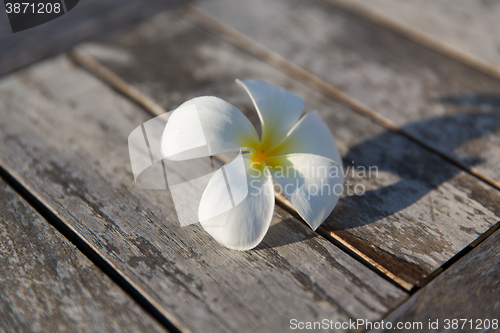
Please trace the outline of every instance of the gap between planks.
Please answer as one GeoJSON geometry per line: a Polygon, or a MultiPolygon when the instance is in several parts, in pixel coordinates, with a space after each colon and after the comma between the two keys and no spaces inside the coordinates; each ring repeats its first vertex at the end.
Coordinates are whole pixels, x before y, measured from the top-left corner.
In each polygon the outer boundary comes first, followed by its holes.
{"type": "Polygon", "coordinates": [[[51,209],[49,204],[42,198],[11,169],[5,165],[0,161],[0,179],[2,179],[21,197],[51,225],[79,250],[84,255],[127,294],[141,307],[160,323],[164,328],[173,333],[190,333],[191,331],[182,325],[176,318],[171,315],[141,288],[124,274],[96,248],[89,242],[75,229],[69,224],[64,222],[64,220],[55,210],[51,209]]]}
{"type": "Polygon", "coordinates": [[[383,321],[387,321],[392,316],[409,302],[416,297],[415,293],[426,287],[427,285],[440,276],[447,270],[463,258],[467,256],[471,251],[484,242],[489,238],[494,235],[496,231],[500,229],[500,221],[494,225],[473,242],[464,248],[432,273],[422,280],[409,291],[411,297],[404,303],[398,307],[389,312],[384,316],[383,321]]]}
{"type": "Polygon", "coordinates": [[[446,271],[450,267],[464,257],[474,249],[478,246],[484,242],[490,237],[498,230],[500,229],[500,221],[499,221],[482,234],[475,240],[460,251],[443,264],[437,269],[420,281],[409,291],[411,295],[423,288],[446,271]]]}

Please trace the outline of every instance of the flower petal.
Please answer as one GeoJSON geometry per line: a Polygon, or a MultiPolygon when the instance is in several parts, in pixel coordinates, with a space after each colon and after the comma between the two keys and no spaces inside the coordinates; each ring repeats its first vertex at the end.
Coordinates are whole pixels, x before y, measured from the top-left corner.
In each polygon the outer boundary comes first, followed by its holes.
{"type": "Polygon", "coordinates": [[[290,201],[293,206],[304,220],[310,225],[313,230],[316,230],[323,221],[330,215],[337,203],[342,192],[344,180],[344,175],[341,166],[330,159],[321,156],[308,154],[293,154],[291,155],[274,157],[267,160],[270,166],[269,168],[275,183],[279,185],[282,191],[290,201]]]}
{"type": "Polygon", "coordinates": [[[268,169],[264,163],[252,165],[249,154],[245,155],[240,155],[220,169],[213,176],[204,192],[200,203],[198,215],[203,228],[220,243],[228,248],[242,251],[251,249],[259,244],[268,230],[274,209],[274,190],[272,180],[268,169]]]}
{"type": "Polygon", "coordinates": [[[221,99],[210,96],[205,96],[192,99],[184,103],[172,113],[165,127],[161,140],[161,155],[170,160],[183,160],[208,156],[234,151],[238,151],[242,148],[254,145],[259,139],[254,127],[246,117],[235,107],[221,99]]]}
{"type": "Polygon", "coordinates": [[[294,127],[288,134],[281,144],[273,149],[269,153],[270,156],[279,156],[293,154],[312,154],[322,156],[332,160],[337,163],[342,167],[342,160],[334,138],[326,123],[322,120],[316,109],[305,115],[294,127]]]}
{"type": "Polygon", "coordinates": [[[236,80],[236,82],[244,88],[250,96],[256,108],[260,118],[262,127],[262,139],[263,145],[272,148],[273,144],[278,144],[285,136],[294,125],[300,117],[304,108],[305,102],[303,98],[285,89],[266,82],[254,80],[243,80],[245,81],[236,80]]]}

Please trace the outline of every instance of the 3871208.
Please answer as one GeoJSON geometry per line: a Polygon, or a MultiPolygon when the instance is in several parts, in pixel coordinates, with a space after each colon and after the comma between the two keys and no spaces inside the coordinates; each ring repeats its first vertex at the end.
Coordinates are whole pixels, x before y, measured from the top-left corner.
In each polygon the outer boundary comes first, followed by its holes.
{"type": "Polygon", "coordinates": [[[498,319],[444,319],[444,329],[447,330],[453,329],[452,330],[462,329],[461,330],[467,329],[466,330],[470,329],[471,331],[476,330],[488,330],[492,329],[496,330],[500,327],[498,319]]]}
{"type": "Polygon", "coordinates": [[[60,2],[55,2],[51,3],[51,2],[42,3],[36,2],[38,3],[30,2],[6,2],[5,6],[7,14],[13,14],[11,13],[18,14],[50,14],[54,13],[56,14],[61,13],[62,10],[60,2]]]}

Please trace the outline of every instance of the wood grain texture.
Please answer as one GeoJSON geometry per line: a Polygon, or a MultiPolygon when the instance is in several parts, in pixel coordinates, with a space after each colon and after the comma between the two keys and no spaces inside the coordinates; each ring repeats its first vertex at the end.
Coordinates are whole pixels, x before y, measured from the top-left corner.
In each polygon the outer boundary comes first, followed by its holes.
{"type": "MultiPolygon", "coordinates": [[[[500,79],[500,67],[494,65],[470,53],[464,51],[449,43],[443,41],[414,27],[356,1],[344,0],[325,0],[328,2],[355,16],[357,16],[395,33],[407,39],[427,48],[432,51],[438,53],[456,61],[496,79],[500,79]]],[[[482,35],[477,37],[482,40],[482,35]]]]}
{"type": "Polygon", "coordinates": [[[262,244],[256,250],[241,252],[228,250],[219,245],[198,225],[180,228],[169,191],[143,190],[134,183],[128,153],[127,138],[132,130],[152,117],[66,58],[57,58],[16,74],[0,82],[0,98],[2,102],[0,121],[0,163],[110,263],[173,323],[183,331],[210,332],[246,332],[265,331],[272,332],[288,330],[290,319],[307,320],[319,319],[344,320],[351,318],[378,318],[406,298],[407,294],[353,259],[282,210],[277,207],[272,225],[262,244]]]}
{"type": "MultiPolygon", "coordinates": [[[[500,324],[495,328],[491,326],[493,318],[500,322],[499,310],[500,304],[499,296],[500,292],[500,233],[498,231],[447,270],[423,289],[417,293],[385,320],[392,323],[396,326],[395,322],[407,322],[418,321],[423,322],[423,330],[412,330],[412,332],[429,332],[428,321],[434,322],[438,319],[439,329],[432,332],[449,332],[445,327],[445,319],[458,319],[458,328],[452,329],[453,332],[479,332],[484,331],[499,332],[500,324]],[[485,319],[489,319],[489,325],[485,326],[485,319]],[[464,323],[461,319],[468,319],[464,327],[464,323]],[[469,321],[472,320],[472,329],[469,321]]],[[[390,330],[390,332],[399,332],[404,330],[390,330]]]]}
{"type": "Polygon", "coordinates": [[[357,2],[428,34],[441,41],[449,44],[467,53],[474,55],[479,58],[500,67],[500,28],[498,21],[500,14],[500,3],[494,0],[472,1],[462,0],[456,1],[444,0],[434,1],[428,0],[406,1],[384,0],[354,0],[357,2]]]}
{"type": "Polygon", "coordinates": [[[500,81],[423,47],[367,21],[349,14],[322,0],[307,1],[281,0],[269,4],[265,1],[246,2],[242,1],[213,0],[199,3],[199,8],[322,79],[398,125],[402,130],[418,140],[452,157],[465,166],[485,175],[498,184],[500,180],[500,108],[499,103],[500,81]]]}
{"type": "Polygon", "coordinates": [[[0,179],[0,299],[0,332],[167,332],[163,328],[105,275],[98,268],[36,212],[0,179]]]}
{"type": "Polygon", "coordinates": [[[12,33],[6,13],[0,13],[0,52],[2,56],[0,60],[0,76],[43,58],[66,50],[82,41],[105,36],[111,32],[152,15],[159,10],[167,8],[181,2],[176,0],[148,0],[144,1],[126,0],[81,0],[78,5],[66,14],[48,23],[17,33],[12,33]]]}
{"type": "Polygon", "coordinates": [[[350,167],[343,198],[320,232],[334,237],[391,273],[408,289],[442,264],[498,221],[500,214],[498,207],[500,200],[498,192],[410,141],[379,126],[312,89],[184,20],[178,18],[178,12],[159,16],[151,22],[129,30],[99,43],[88,44],[79,49],[95,58],[136,88],[160,103],[168,111],[190,98],[203,95],[215,95],[228,101],[242,110],[258,128],[259,121],[247,95],[233,83],[235,78],[245,79],[249,78],[265,80],[289,88],[306,98],[306,110],[317,109],[330,127],[336,139],[346,167],[350,167]],[[371,177],[360,176],[358,172],[371,166],[377,168],[378,174],[373,173],[371,177]],[[355,185],[363,186],[368,191],[362,196],[353,195],[355,185]],[[121,57],[109,56],[108,50],[113,50],[121,57]]]}

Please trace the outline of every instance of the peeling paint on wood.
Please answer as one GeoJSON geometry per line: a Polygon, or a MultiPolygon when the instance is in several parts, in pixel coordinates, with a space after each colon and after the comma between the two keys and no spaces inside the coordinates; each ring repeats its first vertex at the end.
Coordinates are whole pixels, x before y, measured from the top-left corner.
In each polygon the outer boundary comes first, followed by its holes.
{"type": "MultiPolygon", "coordinates": [[[[498,316],[500,305],[500,300],[498,296],[500,292],[500,233],[497,232],[453,265],[441,275],[407,301],[384,321],[393,323],[395,328],[397,322],[422,322],[422,329],[414,331],[429,332],[429,322],[434,323],[438,321],[436,332],[446,332],[452,330],[458,332],[489,331],[498,331],[500,325],[498,316]],[[458,319],[457,326],[452,326],[454,319],[458,319]],[[497,325],[493,324],[494,319],[497,325]]],[[[401,332],[404,330],[390,330],[390,332],[401,332]]]]}

